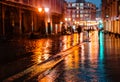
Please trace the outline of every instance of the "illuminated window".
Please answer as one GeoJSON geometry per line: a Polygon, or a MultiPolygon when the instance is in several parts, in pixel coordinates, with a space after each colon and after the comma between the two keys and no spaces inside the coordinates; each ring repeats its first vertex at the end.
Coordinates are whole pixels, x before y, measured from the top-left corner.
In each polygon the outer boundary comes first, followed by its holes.
{"type": "Polygon", "coordinates": [[[68,7],[71,7],[71,4],[69,2],[68,7]]]}
{"type": "Polygon", "coordinates": [[[83,14],[80,14],[80,17],[83,17],[83,14]]]}
{"type": "Polygon", "coordinates": [[[76,3],[74,3],[73,2],[72,7],[75,7],[76,5],[76,3]]]}
{"type": "Polygon", "coordinates": [[[80,15],[75,16],[78,18],[79,16],[80,15]]]}
{"type": "Polygon", "coordinates": [[[79,7],[76,7],[76,9],[79,9],[79,7]]]}
{"type": "Polygon", "coordinates": [[[90,6],[89,2],[88,5],[89,6],[90,6]]]}
{"type": "Polygon", "coordinates": [[[80,9],[83,9],[83,7],[80,7],[80,9]]]}
{"type": "Polygon", "coordinates": [[[76,12],[79,13],[79,11],[76,12]]]}
{"type": "Polygon", "coordinates": [[[82,9],[80,12],[81,13],[83,13],[82,9]]]}
{"type": "Polygon", "coordinates": [[[80,3],[80,7],[83,7],[84,4],[82,3],[80,3]]]}

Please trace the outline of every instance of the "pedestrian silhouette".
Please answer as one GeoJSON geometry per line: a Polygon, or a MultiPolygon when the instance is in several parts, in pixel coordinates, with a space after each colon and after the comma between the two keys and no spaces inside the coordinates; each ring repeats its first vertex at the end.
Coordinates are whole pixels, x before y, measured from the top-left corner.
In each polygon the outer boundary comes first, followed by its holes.
{"type": "Polygon", "coordinates": [[[77,30],[79,34],[82,30],[81,25],[80,27],[79,25],[77,29],[77,30]]]}

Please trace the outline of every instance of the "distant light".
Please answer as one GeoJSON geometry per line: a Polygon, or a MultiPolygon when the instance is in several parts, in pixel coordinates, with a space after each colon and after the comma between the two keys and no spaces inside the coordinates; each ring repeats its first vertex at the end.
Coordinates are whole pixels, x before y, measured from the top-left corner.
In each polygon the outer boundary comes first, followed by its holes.
{"type": "Polygon", "coordinates": [[[103,23],[103,21],[101,20],[99,20],[99,23],[103,23]]]}
{"type": "Polygon", "coordinates": [[[119,20],[119,17],[117,15],[116,20],[119,20]]]}
{"type": "Polygon", "coordinates": [[[110,15],[106,15],[106,18],[110,17],[108,16],[110,15]]]}
{"type": "Polygon", "coordinates": [[[74,23],[76,24],[78,22],[75,21],[74,23]]]}
{"type": "Polygon", "coordinates": [[[60,22],[60,24],[63,24],[63,22],[60,22]]]}
{"type": "Polygon", "coordinates": [[[65,21],[67,21],[67,18],[65,18],[65,21]]]}
{"type": "Polygon", "coordinates": [[[45,8],[45,12],[49,12],[49,8],[45,8]]]}
{"type": "Polygon", "coordinates": [[[72,28],[75,30],[76,28],[76,26],[74,24],[72,28]]]}
{"type": "Polygon", "coordinates": [[[42,8],[38,8],[38,11],[41,12],[42,12],[42,8]]]}
{"type": "Polygon", "coordinates": [[[71,18],[67,19],[70,21],[71,21],[71,18]]]}

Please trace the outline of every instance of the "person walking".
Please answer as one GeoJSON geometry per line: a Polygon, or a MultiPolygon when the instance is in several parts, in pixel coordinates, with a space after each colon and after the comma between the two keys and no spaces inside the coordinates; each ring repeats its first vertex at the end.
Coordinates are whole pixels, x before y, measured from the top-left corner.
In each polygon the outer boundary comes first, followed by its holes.
{"type": "Polygon", "coordinates": [[[78,32],[78,34],[80,34],[82,30],[81,26],[78,26],[77,30],[78,32]]]}

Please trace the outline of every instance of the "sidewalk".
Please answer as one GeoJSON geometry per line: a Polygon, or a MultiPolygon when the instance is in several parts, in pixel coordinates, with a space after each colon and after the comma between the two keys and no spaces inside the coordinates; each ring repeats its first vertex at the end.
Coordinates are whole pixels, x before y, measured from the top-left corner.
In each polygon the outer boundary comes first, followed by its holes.
{"type": "MultiPolygon", "coordinates": [[[[0,43],[0,55],[1,53],[0,61],[1,63],[0,64],[2,64],[7,63],[7,62],[16,60],[23,57],[29,56],[33,54],[33,50],[36,49],[40,48],[39,44],[40,45],[44,45],[47,41],[52,40],[54,41],[54,43],[53,45],[50,46],[56,46],[54,44],[58,45],[60,46],[60,44],[63,44],[64,46],[64,43],[59,43],[62,41],[59,39],[60,36],[71,36],[69,35],[49,35],[47,36],[34,39],[32,38],[33,39],[26,37],[28,38],[24,37],[21,37],[9,39],[1,40],[0,43]],[[56,38],[58,38],[57,40],[59,41],[56,41],[55,38],[56,38]],[[5,60],[7,61],[4,61],[5,60]]],[[[55,47],[51,47],[53,48],[55,47]]],[[[44,46],[43,47],[44,49],[44,46]]]]}

